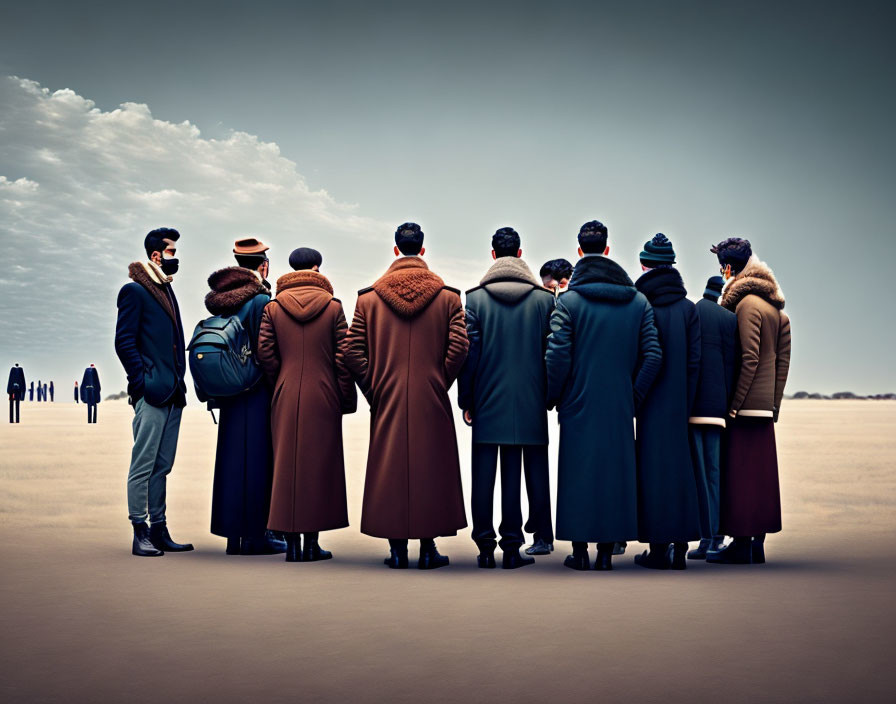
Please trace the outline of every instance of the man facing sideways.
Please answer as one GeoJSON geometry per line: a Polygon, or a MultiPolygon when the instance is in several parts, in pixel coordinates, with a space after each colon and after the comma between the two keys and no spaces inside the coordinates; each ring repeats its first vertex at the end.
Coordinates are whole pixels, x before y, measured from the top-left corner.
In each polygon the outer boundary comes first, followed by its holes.
{"type": "Polygon", "coordinates": [[[131,279],[119,292],[115,347],[127,375],[129,402],[134,408],[135,416],[132,424],[134,440],[127,485],[129,515],[134,531],[132,554],[139,556],[160,556],[166,551],[175,552],[193,550],[192,544],[178,544],[171,539],[166,522],[166,479],[174,463],[182,410],[186,403],[184,334],[178,304],[171,286],[172,277],[179,270],[176,249],[180,234],[172,228],[159,228],[147,234],[144,245],[149,261],[131,263],[128,272],[131,279]],[[146,523],[147,513],[152,524],[150,529],[146,523]]]}
{"type": "Polygon", "coordinates": [[[448,287],[424,262],[423,233],[416,223],[404,223],[396,229],[394,253],[398,258],[372,287],[360,290],[348,339],[346,363],[371,407],[370,442],[360,530],[367,535],[389,539],[391,556],[383,561],[391,568],[408,568],[408,539],[420,539],[419,569],[433,569],[448,565],[448,558],[437,553],[434,537],[452,535],[466,526],[456,437],[448,390],[456,378],[469,349],[459,291],[448,287]]]}
{"type": "Polygon", "coordinates": [[[560,295],[551,318],[551,329],[546,356],[548,406],[558,408],[560,435],[556,537],[573,542],[573,552],[563,564],[572,569],[589,570],[588,542],[596,542],[598,550],[594,570],[610,570],[614,544],[634,539],[638,531],[634,416],[659,372],[662,356],[651,306],[619,265],[608,258],[607,228],[597,220],[583,224],[578,235],[580,257],[570,280],[568,290],[560,295]]]}
{"type": "Polygon", "coordinates": [[[80,389],[80,393],[84,402],[87,406],[88,423],[97,423],[97,406],[101,399],[101,388],[97,370],[92,363],[84,372],[80,389]]]}
{"type": "Polygon", "coordinates": [[[521,461],[525,462],[537,554],[549,554],[553,540],[551,521],[548,456],[548,435],[545,396],[544,354],[554,300],[552,293],[538,285],[533,273],[521,258],[520,237],[511,227],[498,229],[492,238],[492,256],[495,260],[477,287],[466,292],[466,329],[470,344],[469,354],[458,381],[458,402],[473,430],[472,457],[472,494],[473,538],[479,549],[478,563],[481,568],[494,568],[495,533],[492,518],[497,463],[499,450],[501,458],[502,521],[499,527],[503,569],[512,569],[534,563],[534,559],[520,556],[523,534],[520,494],[521,461]]]}

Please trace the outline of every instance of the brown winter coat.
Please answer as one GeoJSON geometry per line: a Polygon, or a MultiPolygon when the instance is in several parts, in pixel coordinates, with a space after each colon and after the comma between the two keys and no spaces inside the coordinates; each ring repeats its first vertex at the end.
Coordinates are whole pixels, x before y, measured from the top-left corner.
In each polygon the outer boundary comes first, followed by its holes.
{"type": "Polygon", "coordinates": [[[315,532],[348,526],[342,432],[342,414],[355,412],[357,400],[355,387],[344,361],[347,326],[341,302],[333,297],[333,290],[327,278],[315,271],[303,270],[284,275],[277,281],[277,297],[266,306],[261,322],[258,350],[259,361],[274,389],[271,407],[271,423],[274,453],[274,475],[268,527],[272,530],[288,532],[315,532]]]}
{"type": "Polygon", "coordinates": [[[789,369],[791,346],[790,320],[783,311],[785,299],[771,269],[758,259],[751,258],[744,269],[723,290],[721,305],[736,313],[738,333],[742,350],[740,371],[731,407],[732,411],[745,416],[777,417],[789,369]]]}
{"type": "Polygon", "coordinates": [[[371,430],[361,527],[362,532],[371,536],[398,539],[449,536],[466,526],[455,428],[448,391],[460,371],[468,350],[463,309],[458,291],[446,287],[419,257],[399,258],[371,288],[360,291],[348,340],[347,363],[371,407],[371,430]]]}

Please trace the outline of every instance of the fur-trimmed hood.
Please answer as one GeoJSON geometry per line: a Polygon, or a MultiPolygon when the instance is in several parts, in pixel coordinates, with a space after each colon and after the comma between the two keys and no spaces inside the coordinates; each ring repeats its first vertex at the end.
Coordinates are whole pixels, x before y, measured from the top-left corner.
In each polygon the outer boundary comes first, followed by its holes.
{"type": "Polygon", "coordinates": [[[646,296],[652,306],[664,306],[673,304],[685,298],[687,294],[681,275],[677,270],[670,266],[663,266],[646,271],[635,283],[636,288],[646,296]]]}
{"type": "Polygon", "coordinates": [[[162,307],[175,323],[177,322],[177,315],[171,302],[165,292],[164,286],[169,285],[172,277],[164,275],[160,268],[152,263],[134,262],[128,266],[128,277],[144,287],[162,307]]]}
{"type": "Polygon", "coordinates": [[[260,294],[270,295],[270,289],[262,283],[262,279],[254,271],[241,267],[233,266],[217,270],[208,277],[208,284],[211,290],[206,296],[205,303],[207,310],[213,315],[234,315],[247,301],[260,294]]]}
{"type": "Polygon", "coordinates": [[[413,317],[426,308],[445,286],[444,281],[430,270],[425,262],[418,257],[402,257],[393,262],[385,274],[373,284],[372,288],[383,301],[398,315],[408,318],[413,317]]]}
{"type": "Polygon", "coordinates": [[[520,257],[499,257],[482,278],[480,284],[488,293],[503,302],[514,303],[528,294],[535,288],[542,288],[530,268],[520,257]]]}
{"type": "Polygon", "coordinates": [[[721,305],[729,310],[734,311],[739,303],[748,295],[757,295],[781,311],[785,305],[785,299],[772,270],[767,264],[752,256],[742,271],[728,281],[722,293],[721,300],[721,305]]]}
{"type": "Polygon", "coordinates": [[[333,298],[333,289],[328,279],[318,272],[311,270],[300,270],[285,274],[277,280],[277,296],[275,300],[291,317],[301,323],[305,323],[319,316],[333,298]]]}
{"type": "Polygon", "coordinates": [[[567,289],[578,293],[589,299],[619,302],[629,302],[636,296],[637,292],[632,281],[619,264],[603,255],[583,256],[576,264],[567,289]]]}

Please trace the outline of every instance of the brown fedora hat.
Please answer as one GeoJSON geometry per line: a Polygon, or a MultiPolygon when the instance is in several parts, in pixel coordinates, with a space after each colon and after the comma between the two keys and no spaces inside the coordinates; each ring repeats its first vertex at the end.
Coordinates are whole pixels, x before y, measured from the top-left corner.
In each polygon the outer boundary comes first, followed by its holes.
{"type": "Polygon", "coordinates": [[[265,245],[257,239],[253,237],[241,239],[236,241],[234,246],[233,253],[237,255],[260,255],[267,251],[269,247],[265,245]]]}

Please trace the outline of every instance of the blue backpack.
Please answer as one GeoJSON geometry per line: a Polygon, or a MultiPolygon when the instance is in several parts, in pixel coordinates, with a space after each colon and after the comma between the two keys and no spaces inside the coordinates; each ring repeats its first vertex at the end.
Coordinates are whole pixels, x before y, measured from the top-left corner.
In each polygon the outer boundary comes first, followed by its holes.
{"type": "Polygon", "coordinates": [[[253,356],[248,333],[244,326],[243,321],[252,302],[250,298],[236,315],[228,316],[213,316],[199,322],[195,328],[189,346],[189,364],[198,399],[203,402],[232,397],[250,390],[261,380],[262,372],[253,356]]]}

